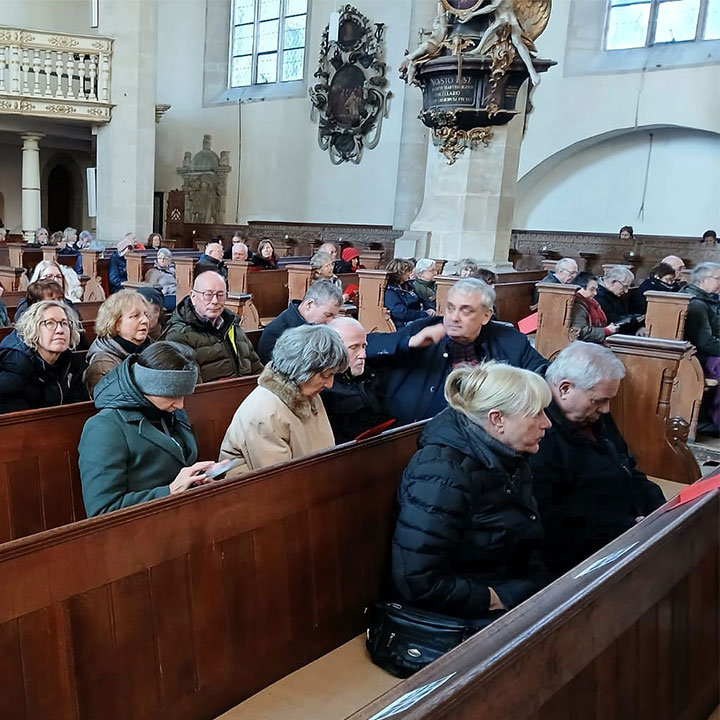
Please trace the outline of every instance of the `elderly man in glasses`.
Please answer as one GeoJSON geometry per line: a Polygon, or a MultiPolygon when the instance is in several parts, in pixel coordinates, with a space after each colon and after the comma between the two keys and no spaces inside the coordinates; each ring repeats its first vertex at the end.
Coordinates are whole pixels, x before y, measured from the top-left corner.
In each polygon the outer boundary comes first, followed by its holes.
{"type": "Polygon", "coordinates": [[[178,304],[165,329],[161,339],[186,344],[196,352],[202,383],[227,378],[258,374],[264,368],[240,324],[240,318],[225,307],[227,293],[224,278],[214,271],[206,271],[196,277],[191,293],[178,304]]]}

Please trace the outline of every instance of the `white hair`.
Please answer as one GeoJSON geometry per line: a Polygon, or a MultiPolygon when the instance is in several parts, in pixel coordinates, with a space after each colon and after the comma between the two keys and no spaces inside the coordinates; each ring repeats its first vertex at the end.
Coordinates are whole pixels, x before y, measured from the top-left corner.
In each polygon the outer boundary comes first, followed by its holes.
{"type": "Polygon", "coordinates": [[[578,268],[577,262],[572,258],[566,258],[568,257],[560,259],[555,266],[555,272],[564,270],[569,271],[576,271],[578,268]]]}
{"type": "Polygon", "coordinates": [[[429,258],[422,258],[417,261],[415,265],[415,273],[418,274],[427,270],[434,269],[436,264],[435,261],[429,258]]]}
{"type": "Polygon", "coordinates": [[[618,281],[624,284],[632,283],[634,279],[634,273],[626,267],[619,265],[614,265],[606,268],[603,278],[604,282],[618,281]]]}
{"type": "Polygon", "coordinates": [[[709,261],[701,263],[692,270],[691,277],[691,283],[696,285],[703,280],[713,275],[716,271],[720,270],[720,263],[719,263],[709,261]]]}
{"type": "Polygon", "coordinates": [[[546,380],[552,386],[558,387],[563,381],[568,381],[580,389],[586,391],[596,386],[599,382],[624,379],[626,373],[624,365],[610,349],[598,344],[575,341],[559,353],[546,372],[546,380]]]}
{"type": "Polygon", "coordinates": [[[469,294],[478,294],[482,305],[486,310],[490,310],[494,307],[496,300],[496,294],[493,288],[480,279],[467,277],[459,280],[449,289],[448,298],[452,293],[459,292],[469,294]]]}

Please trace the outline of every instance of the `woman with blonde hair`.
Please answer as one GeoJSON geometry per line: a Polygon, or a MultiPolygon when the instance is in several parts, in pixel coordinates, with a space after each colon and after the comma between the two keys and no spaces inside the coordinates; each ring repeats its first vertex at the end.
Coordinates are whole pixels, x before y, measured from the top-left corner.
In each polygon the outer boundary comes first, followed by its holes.
{"type": "Polygon", "coordinates": [[[89,348],[87,355],[88,366],[84,376],[84,380],[88,393],[92,397],[96,385],[103,376],[130,356],[137,355],[152,342],[148,339],[150,310],[148,301],[139,293],[132,290],[122,290],[107,298],[99,308],[95,325],[97,336],[89,348]]]}
{"type": "Polygon", "coordinates": [[[80,326],[74,315],[63,302],[51,301],[41,301],[31,306],[23,315],[12,332],[0,344],[0,413],[10,412],[79,402],[88,399],[81,380],[85,364],[83,359],[72,352],[80,340],[80,326]]]}
{"type": "MultiPolygon", "coordinates": [[[[551,391],[543,378],[532,372],[492,361],[475,367],[461,366],[451,372],[444,386],[448,407],[428,422],[418,443],[419,448],[404,472],[398,492],[399,511],[392,544],[391,582],[395,603],[410,603],[416,610],[442,614],[457,619],[469,619],[472,632],[482,628],[504,611],[514,607],[544,586],[546,576],[541,554],[543,535],[535,500],[527,456],[538,451],[540,441],[551,424],[543,411],[551,402],[551,391]]],[[[373,638],[385,628],[381,617],[370,629],[373,638]]]]}
{"type": "Polygon", "coordinates": [[[310,261],[311,271],[311,281],[322,279],[330,280],[339,290],[343,290],[341,281],[334,273],[334,261],[329,253],[322,251],[318,251],[312,257],[310,261]]]}

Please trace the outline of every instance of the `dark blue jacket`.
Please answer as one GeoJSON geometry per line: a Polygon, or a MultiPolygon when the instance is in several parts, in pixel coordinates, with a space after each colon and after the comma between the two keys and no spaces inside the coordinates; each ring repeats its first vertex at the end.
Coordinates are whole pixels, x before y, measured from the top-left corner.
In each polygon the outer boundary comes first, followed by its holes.
{"type": "MultiPolygon", "coordinates": [[[[412,323],[396,333],[371,333],[368,337],[368,359],[390,367],[386,395],[386,409],[390,417],[396,418],[399,424],[405,424],[432,417],[445,408],[444,385],[447,376],[452,369],[446,339],[436,345],[414,349],[408,347],[409,338],[425,326],[443,321],[441,316],[412,323]]],[[[544,373],[549,362],[534,350],[524,335],[511,326],[492,321],[483,327],[475,343],[475,351],[479,359],[500,361],[516,367],[544,373]]]]}
{"type": "Polygon", "coordinates": [[[109,286],[111,294],[123,290],[122,283],[127,281],[126,258],[122,256],[115,250],[109,258],[109,286]]]}
{"type": "Polygon", "coordinates": [[[419,296],[414,291],[408,283],[406,286],[388,285],[385,291],[384,300],[385,307],[389,310],[392,319],[398,329],[403,327],[409,322],[414,320],[426,318],[427,314],[423,308],[422,302],[419,296]]]}
{"type": "Polygon", "coordinates": [[[277,341],[286,329],[291,328],[298,327],[307,323],[298,310],[300,300],[294,300],[290,302],[289,307],[280,314],[269,324],[264,329],[260,337],[258,344],[257,352],[263,364],[267,364],[271,359],[273,348],[277,341]]]}

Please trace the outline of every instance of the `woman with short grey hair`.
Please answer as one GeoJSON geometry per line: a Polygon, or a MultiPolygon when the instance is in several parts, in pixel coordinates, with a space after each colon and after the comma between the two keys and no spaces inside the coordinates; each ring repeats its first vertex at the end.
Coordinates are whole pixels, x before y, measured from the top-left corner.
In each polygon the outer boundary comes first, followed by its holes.
{"type": "Polygon", "coordinates": [[[152,268],[148,270],[145,276],[145,282],[151,285],[156,286],[160,289],[163,295],[164,307],[169,313],[175,309],[177,292],[177,286],[176,271],[172,258],[172,254],[170,250],[161,246],[157,251],[156,259],[152,268]]]}
{"type": "Polygon", "coordinates": [[[596,299],[605,314],[608,323],[620,326],[622,334],[634,335],[644,322],[644,315],[631,314],[629,310],[629,292],[634,280],[634,275],[630,269],[624,266],[617,265],[608,267],[598,286],[596,299]]]}
{"type": "Polygon", "coordinates": [[[228,473],[228,477],[238,476],[252,471],[326,449],[335,445],[334,436],[319,393],[333,384],[334,376],[348,368],[347,351],[338,333],[324,325],[306,325],[286,330],[274,346],[271,362],[267,364],[258,380],[258,386],[239,406],[227,430],[221,446],[220,459],[236,459],[240,462],[228,473]]]}

